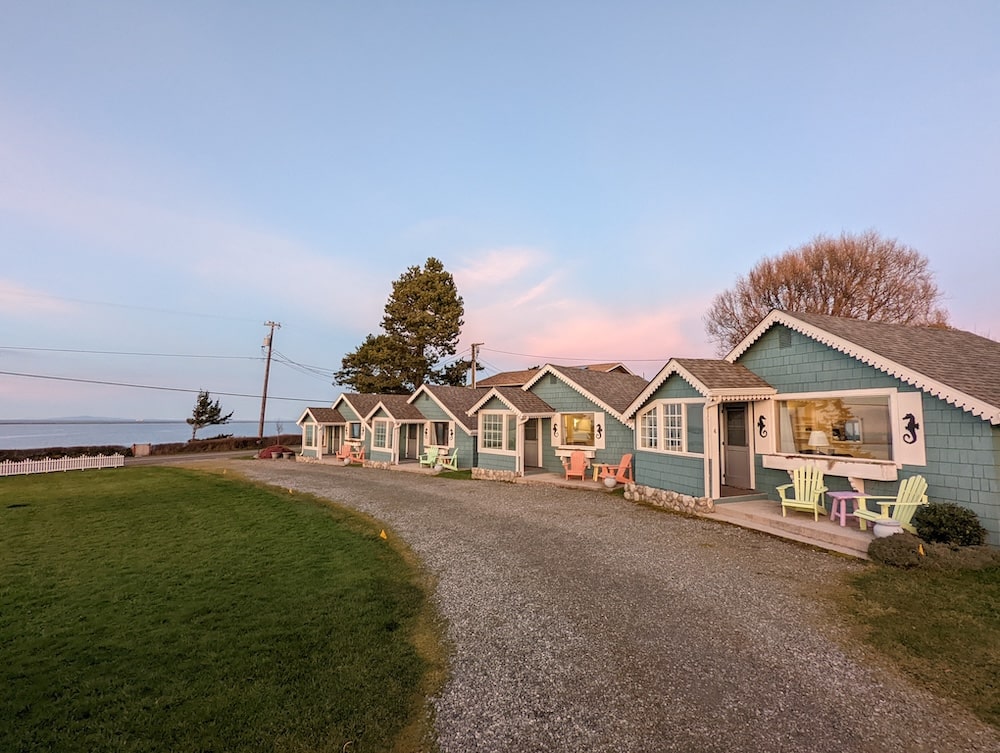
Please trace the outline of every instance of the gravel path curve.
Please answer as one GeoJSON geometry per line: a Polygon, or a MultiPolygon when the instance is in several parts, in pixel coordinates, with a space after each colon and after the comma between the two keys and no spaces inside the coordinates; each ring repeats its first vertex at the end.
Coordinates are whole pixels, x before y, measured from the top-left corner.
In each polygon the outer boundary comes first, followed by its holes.
{"type": "Polygon", "coordinates": [[[848,753],[855,751],[1000,751],[1000,732],[866,659],[862,648],[847,645],[845,628],[817,596],[835,580],[864,565],[741,529],[652,510],[603,493],[524,485],[450,480],[409,473],[262,461],[237,461],[232,467],[250,478],[318,495],[374,516],[408,544],[436,580],[435,605],[445,620],[452,649],[449,680],[433,704],[441,753],[528,751],[722,751],[848,753]]]}

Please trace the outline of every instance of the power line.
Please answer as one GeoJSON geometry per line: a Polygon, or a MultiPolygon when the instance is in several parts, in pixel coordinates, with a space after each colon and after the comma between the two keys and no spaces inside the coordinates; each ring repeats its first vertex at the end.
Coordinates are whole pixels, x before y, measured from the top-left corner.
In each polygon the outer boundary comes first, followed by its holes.
{"type": "MultiPolygon", "coordinates": [[[[194,394],[200,393],[202,389],[195,389],[160,386],[101,380],[6,371],[0,371],[0,375],[87,384],[122,387],[194,394]]],[[[279,397],[269,396],[270,399],[277,400],[300,402],[329,402],[329,398],[317,398],[279,397]]],[[[260,394],[239,393],[214,390],[207,390],[213,394],[230,397],[255,398],[261,398],[260,394]]]]}

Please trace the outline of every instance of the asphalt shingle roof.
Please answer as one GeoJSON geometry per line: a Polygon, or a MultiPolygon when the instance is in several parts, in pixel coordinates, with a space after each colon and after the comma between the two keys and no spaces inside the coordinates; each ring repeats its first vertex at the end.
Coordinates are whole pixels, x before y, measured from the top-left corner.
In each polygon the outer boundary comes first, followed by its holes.
{"type": "Polygon", "coordinates": [[[329,424],[340,424],[345,423],[345,419],[338,410],[328,407],[309,407],[307,410],[311,413],[318,423],[329,424]]]}
{"type": "Polygon", "coordinates": [[[469,430],[477,430],[477,419],[467,414],[474,404],[480,400],[487,392],[486,388],[482,389],[458,386],[424,385],[425,389],[445,408],[455,416],[469,430]]]}
{"type": "Polygon", "coordinates": [[[648,381],[641,377],[617,372],[605,372],[557,366],[549,366],[552,370],[557,372],[570,382],[574,383],[591,395],[603,402],[617,412],[622,415],[630,404],[648,385],[648,381]]]}
{"type": "Polygon", "coordinates": [[[740,364],[733,364],[723,360],[709,359],[677,358],[674,362],[686,370],[709,390],[740,389],[754,390],[761,389],[767,389],[771,387],[764,379],[740,364]]]}

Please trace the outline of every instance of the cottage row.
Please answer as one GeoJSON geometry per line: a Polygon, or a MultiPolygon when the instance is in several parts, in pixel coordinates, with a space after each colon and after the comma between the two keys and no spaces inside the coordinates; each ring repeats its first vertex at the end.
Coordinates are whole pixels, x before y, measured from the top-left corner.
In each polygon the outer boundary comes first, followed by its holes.
{"type": "Polygon", "coordinates": [[[1000,546],[1000,343],[968,332],[898,325],[773,310],[725,359],[671,359],[650,382],[632,374],[621,363],[576,368],[550,364],[530,371],[501,374],[481,381],[477,388],[423,385],[411,395],[342,394],[330,407],[307,408],[300,418],[304,458],[323,459],[349,444],[371,463],[390,465],[415,461],[432,447],[484,478],[511,479],[540,470],[562,474],[564,458],[581,450],[593,464],[618,463],[622,456],[632,452],[636,486],[722,503],[729,496],[758,491],[777,499],[775,487],[788,481],[789,471],[806,464],[821,467],[830,490],[854,490],[876,495],[892,494],[902,479],[919,474],[927,480],[930,500],[955,502],[974,511],[989,532],[991,544],[1000,546]]]}

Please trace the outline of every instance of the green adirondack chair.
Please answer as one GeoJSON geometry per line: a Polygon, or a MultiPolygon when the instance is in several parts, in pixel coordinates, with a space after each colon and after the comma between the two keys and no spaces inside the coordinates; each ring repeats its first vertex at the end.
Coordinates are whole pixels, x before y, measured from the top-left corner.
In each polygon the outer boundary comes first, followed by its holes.
{"type": "Polygon", "coordinates": [[[786,516],[788,508],[810,512],[814,513],[814,520],[818,521],[819,513],[826,513],[823,497],[828,488],[824,486],[823,472],[816,467],[804,465],[792,470],[792,483],[779,486],[776,489],[780,498],[783,518],[786,516]],[[794,496],[789,496],[789,489],[793,490],[794,496]]]}
{"type": "Polygon", "coordinates": [[[418,461],[421,466],[433,467],[437,464],[439,451],[438,447],[434,446],[426,447],[426,452],[418,457],[418,461]]]}
{"type": "Polygon", "coordinates": [[[928,503],[926,491],[928,485],[925,479],[920,475],[916,475],[903,480],[900,484],[897,496],[866,496],[858,499],[858,508],[854,513],[855,517],[859,520],[861,529],[865,531],[867,522],[877,523],[881,520],[891,519],[899,522],[903,529],[912,533],[917,532],[910,522],[917,508],[928,503]],[[874,500],[880,506],[880,512],[868,511],[866,500],[874,500]]]}
{"type": "Polygon", "coordinates": [[[443,468],[455,471],[459,470],[458,463],[458,456],[456,451],[450,455],[439,455],[437,459],[437,464],[443,468]]]}

